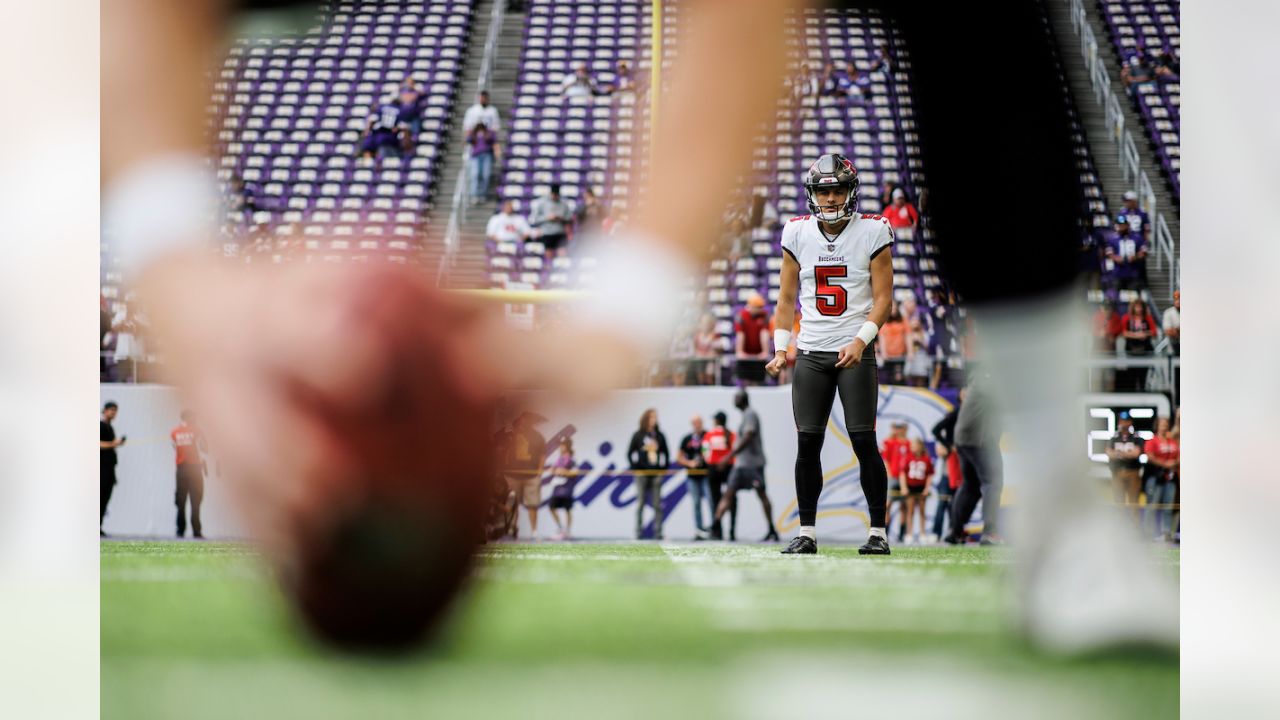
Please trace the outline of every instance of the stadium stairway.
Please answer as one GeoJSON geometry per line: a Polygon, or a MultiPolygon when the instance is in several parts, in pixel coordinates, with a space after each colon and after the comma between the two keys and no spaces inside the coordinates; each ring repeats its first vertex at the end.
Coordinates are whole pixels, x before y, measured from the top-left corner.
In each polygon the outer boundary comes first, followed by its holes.
{"type": "MultiPolygon", "coordinates": [[[[1107,127],[1105,109],[1096,99],[1078,37],[1072,27],[1070,4],[1067,0],[1050,0],[1045,3],[1064,68],[1108,204],[1114,216],[1123,206],[1123,192],[1131,187],[1125,180],[1119,162],[1119,150],[1107,127]]],[[[1122,64],[1110,42],[1099,42],[1099,52],[1106,62],[1112,85],[1111,91],[1120,98],[1126,124],[1140,150],[1140,166],[1151,180],[1160,212],[1164,214],[1173,238],[1175,256],[1180,260],[1180,229],[1178,205],[1160,166],[1153,161],[1156,154],[1143,129],[1143,122],[1126,97],[1118,76],[1122,64]]],[[[1168,304],[1174,288],[1169,287],[1168,274],[1152,270],[1149,274],[1151,296],[1161,310],[1168,304]]],[[[1096,38],[1108,38],[1108,31],[1093,7],[1086,15],[1096,38]]]]}
{"type": "MultiPolygon", "coordinates": [[[[428,268],[438,264],[453,207],[452,200],[459,171],[465,167],[465,137],[462,129],[465,112],[473,103],[478,89],[486,42],[493,20],[493,4],[507,0],[477,0],[474,7],[475,22],[468,43],[467,61],[462,71],[459,94],[451,119],[451,136],[441,164],[442,194],[432,211],[429,226],[432,230],[428,245],[435,256],[428,256],[428,268]]],[[[473,207],[459,207],[460,242],[457,257],[442,280],[442,285],[457,288],[486,288],[487,255],[485,245],[485,229],[488,219],[495,211],[495,202],[486,200],[473,207]]],[[[523,24],[523,14],[507,9],[499,35],[495,54],[491,61],[488,89],[492,103],[502,116],[504,142],[513,104],[523,24]]],[[[500,169],[494,167],[495,179],[500,169]]]]}

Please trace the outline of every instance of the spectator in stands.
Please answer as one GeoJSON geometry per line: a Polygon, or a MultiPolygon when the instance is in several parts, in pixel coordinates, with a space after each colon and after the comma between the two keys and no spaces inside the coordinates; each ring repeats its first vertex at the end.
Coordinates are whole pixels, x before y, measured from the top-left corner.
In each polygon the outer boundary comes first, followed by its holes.
{"type": "Polygon", "coordinates": [[[636,539],[641,539],[643,526],[643,510],[646,504],[652,505],[654,516],[654,539],[663,540],[663,511],[661,489],[664,473],[670,463],[669,452],[666,438],[660,429],[656,409],[649,408],[642,414],[638,430],[632,435],[627,454],[630,467],[634,471],[633,484],[637,493],[635,532],[636,539]]]}
{"type": "Polygon", "coordinates": [[[534,200],[530,209],[529,222],[537,232],[538,239],[545,245],[547,259],[557,256],[565,256],[567,252],[567,242],[566,223],[572,218],[572,209],[569,203],[561,198],[559,183],[550,184],[549,195],[540,197],[534,200]]]}
{"type": "Polygon", "coordinates": [[[560,84],[560,95],[565,98],[584,97],[589,97],[600,93],[598,86],[589,73],[586,62],[580,62],[575,65],[573,72],[565,75],[560,84]]]}
{"type": "Polygon", "coordinates": [[[118,404],[112,400],[104,404],[100,421],[100,536],[107,536],[102,530],[102,522],[116,483],[117,449],[125,444],[127,436],[116,437],[112,423],[118,414],[118,404]]]}
{"type": "Polygon", "coordinates": [[[1106,300],[1099,307],[1093,318],[1093,326],[1094,348],[1097,353],[1113,354],[1116,350],[1116,340],[1123,331],[1122,316],[1116,313],[1114,302],[1106,300]]]}
{"type": "Polygon", "coordinates": [[[231,177],[227,199],[229,210],[234,213],[236,212],[243,213],[243,221],[246,226],[253,223],[253,214],[261,209],[256,193],[256,189],[248,185],[239,175],[231,177]]]}
{"type": "Polygon", "coordinates": [[[776,208],[770,200],[767,187],[756,187],[746,213],[746,229],[752,230],[764,227],[772,229],[778,224],[779,216],[776,208]]]}
{"type": "Polygon", "coordinates": [[[880,197],[880,208],[888,208],[893,202],[893,195],[901,186],[896,182],[892,180],[885,180],[882,186],[880,197]]]}
{"type": "Polygon", "coordinates": [[[486,237],[495,242],[522,242],[532,236],[533,230],[523,216],[514,213],[514,203],[510,200],[506,200],[502,204],[499,212],[492,216],[489,220],[486,227],[486,237]]]}
{"type": "MultiPolygon", "coordinates": [[[[1180,442],[1172,433],[1170,419],[1165,415],[1157,419],[1155,437],[1147,440],[1144,446],[1144,452],[1147,457],[1145,491],[1148,505],[1167,506],[1174,504],[1179,480],[1180,460],[1180,442]]],[[[1146,515],[1153,521],[1148,525],[1152,534],[1168,541],[1172,539],[1173,529],[1173,511],[1171,507],[1158,507],[1146,515]]]]}
{"type": "Polygon", "coordinates": [[[697,368],[698,384],[705,385],[716,385],[716,371],[718,366],[721,349],[719,334],[715,331],[715,317],[710,313],[704,313],[700,319],[693,341],[693,353],[697,368]]]}
{"type": "Polygon", "coordinates": [[[497,108],[490,104],[490,97],[487,90],[480,90],[477,94],[475,104],[469,107],[464,116],[463,127],[463,132],[469,132],[477,125],[481,123],[496,133],[501,132],[501,121],[497,108]]]}
{"type": "Polygon", "coordinates": [[[904,382],[903,372],[907,349],[907,324],[903,318],[898,303],[894,302],[891,307],[890,315],[878,334],[878,342],[875,343],[881,366],[885,368],[888,384],[900,384],[904,382]]]}
{"type": "Polygon", "coordinates": [[[613,82],[605,88],[604,93],[609,94],[624,92],[635,92],[637,84],[629,61],[625,59],[620,59],[616,65],[613,82]]]}
{"type": "Polygon", "coordinates": [[[765,310],[765,302],[763,297],[756,292],[749,297],[745,307],[740,311],[735,327],[736,336],[735,345],[735,371],[740,382],[745,385],[758,385],[763,382],[765,375],[765,365],[771,357],[770,319],[765,310]]]}
{"type": "MultiPolygon", "coordinates": [[[[703,501],[708,495],[707,465],[702,448],[705,430],[701,416],[695,414],[691,419],[691,432],[682,438],[676,459],[678,464],[687,470],[687,488],[692,507],[695,529],[695,540],[706,540],[709,536],[709,528],[704,524],[703,501]]],[[[715,508],[708,508],[713,514],[715,508]]]]}
{"type": "Polygon", "coordinates": [[[1149,245],[1151,238],[1152,229],[1148,214],[1139,207],[1138,196],[1135,191],[1129,190],[1123,194],[1124,209],[1123,213],[1131,231],[1142,236],[1149,245]]]}
{"type": "Polygon", "coordinates": [[[1104,279],[1108,294],[1114,297],[1119,290],[1145,290],[1147,285],[1144,269],[1147,252],[1147,244],[1141,235],[1133,232],[1130,228],[1128,218],[1124,213],[1116,217],[1114,233],[1108,238],[1104,253],[1107,263],[1107,270],[1104,279]]]}
{"type": "Polygon", "coordinates": [[[1155,78],[1155,74],[1145,58],[1140,54],[1134,54],[1129,57],[1127,64],[1121,69],[1121,80],[1128,94],[1132,94],[1135,87],[1153,82],[1155,78]]]}
{"type": "Polygon", "coordinates": [[[815,64],[806,61],[801,69],[791,80],[791,85],[793,100],[803,109],[814,107],[820,94],[822,77],[815,64]]]}
{"type": "Polygon", "coordinates": [[[589,186],[585,188],[581,202],[576,205],[573,214],[573,231],[575,236],[583,236],[587,234],[594,234],[599,232],[606,214],[602,203],[592,188],[589,186]]]}
{"type": "Polygon", "coordinates": [[[565,436],[560,439],[558,456],[552,467],[551,496],[549,503],[549,511],[559,531],[556,540],[567,540],[571,538],[572,508],[574,501],[574,491],[579,475],[575,472],[573,443],[571,437],[565,436]],[[564,521],[559,516],[560,510],[564,512],[564,521]]]}
{"type": "Polygon", "coordinates": [[[880,74],[886,78],[892,69],[892,60],[888,42],[882,42],[872,56],[870,74],[880,74]]]}
{"type": "Polygon", "coordinates": [[[1165,48],[1157,58],[1154,63],[1154,69],[1157,79],[1162,82],[1180,82],[1180,64],[1179,57],[1176,50],[1165,48]]]}
{"type": "Polygon", "coordinates": [[[1133,422],[1128,412],[1121,411],[1117,423],[1117,433],[1111,438],[1105,451],[1112,475],[1114,501],[1118,504],[1130,505],[1136,523],[1138,517],[1138,497],[1140,489],[1140,474],[1141,464],[1139,459],[1143,452],[1143,443],[1134,431],[1133,422]]]}
{"type": "Polygon", "coordinates": [[[406,150],[410,150],[422,128],[423,97],[418,90],[414,88],[401,88],[398,98],[398,102],[400,109],[399,122],[405,129],[403,140],[403,144],[406,150]]]}
{"type": "Polygon", "coordinates": [[[1166,309],[1163,315],[1162,329],[1169,342],[1169,353],[1173,355],[1180,355],[1180,290],[1174,290],[1172,306],[1166,309]]]}
{"type": "Polygon", "coordinates": [[[838,76],[838,86],[848,98],[855,99],[865,102],[871,98],[871,81],[869,77],[860,73],[855,63],[851,60],[846,63],[845,70],[838,76]]]}
{"type": "Polygon", "coordinates": [[[401,120],[401,102],[397,99],[374,105],[364,133],[357,146],[357,157],[371,161],[375,156],[380,159],[389,154],[399,157],[402,150],[402,141],[407,131],[401,120]]]}
{"type": "Polygon", "coordinates": [[[891,198],[891,204],[883,209],[881,214],[887,219],[894,230],[907,229],[915,230],[919,223],[919,214],[915,207],[907,200],[905,192],[900,188],[893,190],[891,198]]]}
{"type": "Polygon", "coordinates": [[[933,369],[928,347],[928,336],[917,320],[913,323],[908,323],[907,344],[907,354],[904,366],[904,374],[907,385],[915,387],[926,387],[929,383],[929,379],[933,369]]]}
{"type": "Polygon", "coordinates": [[[839,79],[833,63],[829,62],[824,64],[819,81],[819,94],[823,96],[838,97],[843,97],[846,93],[840,86],[839,79]]]}
{"type": "Polygon", "coordinates": [[[184,537],[187,525],[186,505],[190,501],[192,538],[203,539],[200,509],[204,492],[204,464],[200,455],[204,444],[196,423],[194,413],[189,410],[182,410],[180,424],[171,431],[170,437],[175,453],[176,474],[175,478],[176,530],[177,537],[184,537]]]}
{"type": "MultiPolygon", "coordinates": [[[[1157,327],[1152,316],[1141,298],[1134,298],[1130,303],[1128,312],[1121,319],[1122,335],[1125,339],[1125,355],[1132,357],[1143,357],[1151,354],[1157,327]]],[[[1145,391],[1145,381],[1148,370],[1147,366],[1129,367],[1123,374],[1123,390],[1145,391]]]]}
{"type": "Polygon", "coordinates": [[[131,293],[125,297],[126,302],[120,303],[112,321],[112,331],[115,336],[115,345],[112,374],[114,382],[133,382],[137,380],[137,367],[145,358],[141,337],[146,325],[145,318],[138,316],[132,308],[134,299],[131,293]]]}
{"type": "Polygon", "coordinates": [[[501,157],[501,148],[496,133],[483,122],[478,122],[466,135],[466,143],[469,149],[469,164],[468,169],[471,182],[471,205],[476,205],[488,199],[494,165],[501,157]]]}
{"type": "Polygon", "coordinates": [[[105,351],[107,345],[108,337],[112,329],[112,316],[108,309],[107,301],[104,296],[100,292],[100,336],[99,340],[100,378],[101,383],[108,381],[106,356],[105,351]]]}
{"type": "Polygon", "coordinates": [[[716,255],[727,257],[731,269],[735,267],[738,260],[742,257],[749,254],[752,242],[751,233],[747,228],[745,220],[739,216],[735,216],[728,224],[728,229],[721,237],[721,247],[717,248],[716,255]]]}

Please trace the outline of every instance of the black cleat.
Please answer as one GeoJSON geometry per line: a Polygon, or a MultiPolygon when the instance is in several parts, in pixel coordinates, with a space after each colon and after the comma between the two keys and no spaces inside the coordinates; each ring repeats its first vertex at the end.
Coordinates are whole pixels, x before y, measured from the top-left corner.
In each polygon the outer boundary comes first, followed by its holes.
{"type": "Polygon", "coordinates": [[[768,533],[760,542],[770,542],[768,541],[780,542],[780,537],[775,529],[771,527],[768,533]]]}
{"type": "Polygon", "coordinates": [[[781,551],[781,554],[817,554],[817,541],[806,536],[796,536],[785,549],[781,551]]]}
{"type": "Polygon", "coordinates": [[[887,540],[878,536],[870,536],[867,543],[860,547],[858,551],[860,555],[890,555],[890,548],[887,540]]]}

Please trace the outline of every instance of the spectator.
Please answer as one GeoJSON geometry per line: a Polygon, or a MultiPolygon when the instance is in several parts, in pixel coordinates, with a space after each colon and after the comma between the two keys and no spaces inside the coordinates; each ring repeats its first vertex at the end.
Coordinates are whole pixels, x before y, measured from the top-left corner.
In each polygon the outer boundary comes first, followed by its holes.
{"type": "Polygon", "coordinates": [[[538,233],[538,238],[544,245],[548,259],[556,255],[563,256],[567,254],[567,245],[566,224],[572,216],[572,207],[560,197],[560,184],[552,183],[549,189],[549,194],[535,199],[532,204],[528,221],[538,233]]]}
{"type": "Polygon", "coordinates": [[[123,435],[117,439],[112,424],[118,413],[118,404],[111,401],[104,404],[100,421],[100,536],[105,537],[105,533],[102,529],[102,522],[116,483],[117,449],[125,444],[127,437],[123,435]]]}
{"type": "Polygon", "coordinates": [[[871,81],[869,77],[860,73],[853,61],[848,61],[845,69],[840,75],[837,82],[839,87],[848,98],[856,98],[864,102],[870,99],[871,91],[871,81]]]}
{"type": "Polygon", "coordinates": [[[715,520],[719,521],[726,512],[737,507],[736,498],[739,491],[749,489],[754,490],[761,504],[768,531],[761,542],[780,540],[773,522],[772,505],[767,493],[764,468],[766,461],[763,448],[761,422],[758,414],[749,405],[749,397],[745,388],[739,388],[735,394],[735,407],[743,413],[737,441],[728,456],[720,461],[721,468],[725,470],[736,457],[736,462],[729,477],[727,490],[716,509],[715,520]]]}
{"type": "Polygon", "coordinates": [[[890,205],[884,208],[881,214],[887,219],[894,230],[908,229],[915,230],[919,223],[919,215],[915,207],[907,200],[905,192],[900,188],[893,190],[890,205]]]}
{"type": "Polygon", "coordinates": [[[100,335],[99,350],[100,382],[108,381],[106,355],[105,351],[107,344],[108,336],[112,330],[112,316],[108,309],[107,302],[104,296],[100,294],[100,335]]]}
{"type": "Polygon", "coordinates": [[[253,224],[253,215],[261,209],[255,189],[250,186],[239,176],[233,176],[230,181],[230,185],[227,198],[228,208],[232,213],[241,213],[243,217],[243,224],[248,225],[253,224]]]}
{"type": "Polygon", "coordinates": [[[573,214],[575,236],[599,233],[605,216],[605,211],[603,205],[592,188],[588,186],[584,190],[584,194],[581,203],[577,204],[573,214]]]}
{"type": "MultiPolygon", "coordinates": [[[[1129,307],[1129,311],[1121,318],[1122,334],[1125,339],[1125,355],[1133,357],[1139,357],[1151,355],[1156,328],[1154,320],[1141,298],[1134,298],[1129,307]]],[[[1140,391],[1145,390],[1145,379],[1149,368],[1145,366],[1127,368],[1124,372],[1125,381],[1122,389],[1140,391]]]]}
{"type": "Polygon", "coordinates": [[[991,380],[990,376],[980,375],[971,380],[957,418],[955,429],[955,446],[960,458],[962,481],[956,496],[952,519],[952,530],[945,540],[950,544],[960,544],[966,541],[965,528],[980,499],[982,503],[983,524],[982,545],[1003,544],[999,531],[999,510],[1003,487],[1003,463],[999,445],[1001,430],[989,384],[991,380]]]}
{"type": "Polygon", "coordinates": [[[923,441],[914,437],[910,442],[909,453],[902,464],[905,499],[905,510],[903,520],[905,527],[905,534],[908,544],[920,544],[925,522],[924,512],[925,508],[925,501],[929,491],[929,483],[934,473],[933,459],[927,454],[923,441]]]}
{"type": "Polygon", "coordinates": [[[765,310],[765,299],[757,293],[753,293],[748,299],[746,306],[740,311],[735,327],[735,370],[738,378],[744,385],[758,385],[763,382],[765,375],[765,365],[771,357],[770,319],[765,310]]]}
{"type": "Polygon", "coordinates": [[[1177,51],[1166,48],[1162,52],[1156,59],[1154,63],[1155,74],[1158,80],[1162,82],[1180,82],[1180,66],[1179,57],[1177,51]]]}
{"type": "MultiPolygon", "coordinates": [[[[718,509],[727,480],[734,463],[731,453],[736,441],[736,434],[727,428],[727,415],[722,411],[718,411],[713,417],[714,427],[704,435],[702,447],[707,466],[708,489],[713,510],[713,517],[710,529],[711,540],[719,540],[723,538],[721,520],[714,518],[714,509],[718,509]]],[[[736,505],[730,509],[729,538],[730,542],[736,540],[736,505]]]]}
{"type": "Polygon", "coordinates": [[[1182,355],[1182,290],[1173,290],[1173,306],[1165,308],[1163,322],[1160,324],[1164,331],[1164,336],[1169,338],[1169,355],[1182,355]]]}
{"type": "Polygon", "coordinates": [[[812,63],[806,62],[795,76],[791,80],[792,95],[794,100],[804,108],[815,106],[820,93],[822,77],[816,66],[812,63]]]}
{"type": "Polygon", "coordinates": [[[888,208],[893,202],[894,192],[902,188],[899,184],[892,180],[885,180],[880,194],[880,208],[888,208]]]}
{"type": "Polygon", "coordinates": [[[693,341],[693,353],[698,369],[698,384],[705,385],[716,385],[716,370],[718,366],[721,349],[719,334],[715,331],[715,319],[713,315],[705,312],[700,319],[693,341]]]}
{"type": "MultiPolygon", "coordinates": [[[[1180,461],[1180,442],[1172,433],[1170,421],[1166,415],[1157,419],[1155,437],[1147,440],[1144,446],[1144,452],[1147,457],[1145,491],[1148,505],[1170,506],[1175,502],[1179,479],[1180,461]]],[[[1147,514],[1153,521],[1149,530],[1158,538],[1171,542],[1173,533],[1173,507],[1157,507],[1147,514]]]]}
{"type": "Polygon", "coordinates": [[[892,69],[892,60],[888,43],[882,42],[873,56],[872,55],[870,74],[881,74],[886,79],[892,69]]]}
{"type": "Polygon", "coordinates": [[[721,246],[714,254],[727,258],[731,268],[735,267],[738,260],[749,253],[752,241],[751,234],[746,225],[746,220],[740,216],[734,216],[728,223],[728,229],[721,237],[721,246]]]}
{"type": "Polygon", "coordinates": [[[560,84],[560,95],[565,98],[588,97],[600,94],[599,88],[589,73],[586,62],[580,62],[575,65],[574,72],[565,75],[560,84]]]}
{"type": "MultiPolygon", "coordinates": [[[[709,536],[708,527],[704,525],[703,502],[708,495],[707,463],[703,451],[703,441],[706,434],[701,416],[695,414],[691,419],[691,432],[682,438],[676,460],[678,464],[687,470],[687,487],[692,506],[695,528],[695,540],[706,540],[709,536]]],[[[714,514],[714,506],[708,509],[714,514]]]]}
{"type": "Polygon", "coordinates": [[[638,430],[632,436],[627,455],[631,470],[635,471],[633,475],[633,484],[637,490],[637,502],[635,532],[636,539],[641,539],[643,526],[643,510],[646,504],[651,504],[654,515],[654,539],[662,540],[663,510],[661,489],[664,473],[670,463],[667,441],[659,426],[656,409],[649,408],[642,414],[638,430]]]}
{"type": "Polygon", "coordinates": [[[907,437],[907,423],[902,421],[892,421],[890,436],[884,440],[880,450],[889,480],[890,497],[887,512],[891,522],[894,506],[898,506],[899,525],[898,540],[900,543],[905,535],[905,491],[902,478],[903,470],[902,465],[909,452],[910,443],[907,437]]]}
{"type": "Polygon", "coordinates": [[[966,392],[963,387],[959,393],[957,403],[949,413],[933,427],[932,432],[935,439],[938,457],[945,460],[940,467],[938,488],[938,498],[931,535],[931,542],[935,542],[944,536],[945,527],[950,515],[951,504],[956,492],[962,483],[962,472],[958,454],[955,450],[954,433],[960,407],[965,398],[966,392]]]}
{"type": "Polygon", "coordinates": [[[374,105],[364,133],[357,146],[357,157],[371,161],[375,156],[381,160],[388,154],[400,156],[402,148],[402,140],[406,130],[401,121],[402,108],[398,99],[374,105]]]}
{"type": "Polygon", "coordinates": [[[1155,78],[1155,73],[1141,54],[1135,53],[1129,57],[1126,65],[1121,68],[1121,80],[1128,94],[1132,94],[1134,87],[1153,82],[1155,78]]]}
{"type": "Polygon", "coordinates": [[[415,86],[406,88],[402,87],[398,97],[398,102],[400,109],[399,122],[405,129],[402,140],[405,151],[411,149],[422,127],[423,102],[424,98],[415,86]]]}
{"type": "Polygon", "coordinates": [[[541,472],[547,451],[545,438],[534,427],[536,423],[546,421],[540,415],[526,411],[517,416],[509,436],[508,481],[512,493],[510,511],[514,515],[516,508],[515,503],[520,502],[526,508],[529,520],[531,540],[538,540],[537,527],[538,509],[541,504],[541,472]]]}
{"type": "Polygon", "coordinates": [[[919,321],[914,319],[908,324],[907,343],[907,354],[904,366],[904,374],[907,385],[915,387],[924,387],[929,384],[931,372],[933,370],[928,348],[928,337],[919,321]]]}
{"type": "Polygon", "coordinates": [[[621,92],[636,92],[636,82],[629,61],[625,59],[622,59],[617,62],[615,70],[613,82],[605,88],[605,94],[611,94],[621,92]]]}
{"type": "Polygon", "coordinates": [[[495,242],[522,242],[530,237],[533,231],[524,217],[514,213],[514,203],[510,200],[506,200],[502,204],[499,212],[489,218],[486,228],[486,237],[495,242]]]}
{"type": "Polygon", "coordinates": [[[1116,350],[1116,340],[1124,330],[1122,316],[1116,313],[1114,303],[1107,299],[1099,307],[1093,318],[1093,326],[1094,348],[1097,353],[1114,354],[1116,350]]]}
{"type": "Polygon", "coordinates": [[[497,108],[490,104],[490,97],[487,90],[480,90],[477,94],[475,104],[469,107],[464,115],[463,128],[464,133],[468,133],[481,122],[495,133],[501,132],[501,121],[497,108]]]}
{"type": "Polygon", "coordinates": [[[466,143],[469,148],[469,171],[471,182],[471,204],[475,206],[488,197],[494,163],[501,157],[501,149],[496,133],[488,128],[483,122],[479,122],[466,134],[466,143]]]}
{"type": "Polygon", "coordinates": [[[578,477],[574,465],[574,455],[572,439],[566,436],[559,441],[559,454],[552,468],[551,497],[549,503],[549,511],[559,530],[556,540],[567,540],[571,539],[572,509],[574,501],[574,491],[578,477]],[[561,510],[565,516],[563,522],[559,515],[561,510]]]}
{"type": "Polygon", "coordinates": [[[875,343],[881,364],[886,370],[888,384],[902,384],[904,380],[903,374],[905,359],[907,352],[907,337],[908,327],[901,314],[898,304],[894,302],[887,320],[882,326],[878,335],[878,342],[875,343]]]}
{"type": "Polygon", "coordinates": [[[754,191],[746,216],[746,229],[752,230],[764,227],[772,229],[778,224],[779,215],[776,208],[770,200],[767,188],[757,187],[754,191]]]}
{"type": "Polygon", "coordinates": [[[1130,231],[1142,236],[1146,244],[1150,244],[1152,229],[1148,214],[1139,207],[1138,196],[1135,191],[1129,190],[1123,194],[1124,209],[1122,214],[1126,217],[1130,231]]]}
{"type": "Polygon", "coordinates": [[[1081,232],[1081,242],[1079,247],[1077,264],[1079,273],[1085,278],[1088,288],[1093,289],[1101,288],[1100,275],[1102,267],[1102,251],[1097,235],[1091,231],[1081,232]]]}
{"type": "Polygon", "coordinates": [[[1118,504],[1130,505],[1136,524],[1138,516],[1138,496],[1140,489],[1140,472],[1141,464],[1139,459],[1143,452],[1143,443],[1134,431],[1133,423],[1128,412],[1122,411],[1119,416],[1116,435],[1111,438],[1105,451],[1108,458],[1112,476],[1114,501],[1118,504]]]}
{"type": "Polygon", "coordinates": [[[1147,246],[1143,237],[1130,229],[1128,218],[1124,213],[1116,217],[1114,234],[1110,236],[1104,249],[1107,271],[1104,279],[1110,295],[1115,296],[1119,290],[1146,290],[1145,261],[1147,246]]]}
{"type": "Polygon", "coordinates": [[[833,63],[828,62],[824,64],[819,81],[819,92],[821,96],[842,97],[846,94],[840,86],[839,78],[835,71],[833,63]]]}
{"type": "Polygon", "coordinates": [[[189,410],[182,410],[180,424],[171,431],[170,436],[175,453],[176,474],[175,479],[175,503],[177,507],[176,522],[177,537],[184,537],[187,525],[186,506],[190,501],[192,538],[203,539],[200,511],[204,489],[204,464],[201,458],[203,442],[196,425],[194,414],[189,410]]]}
{"type": "Polygon", "coordinates": [[[130,294],[124,303],[120,303],[117,311],[112,320],[112,331],[115,336],[115,345],[112,374],[114,382],[136,382],[138,365],[145,359],[141,335],[146,324],[145,319],[135,315],[131,308],[132,294],[130,294]]]}

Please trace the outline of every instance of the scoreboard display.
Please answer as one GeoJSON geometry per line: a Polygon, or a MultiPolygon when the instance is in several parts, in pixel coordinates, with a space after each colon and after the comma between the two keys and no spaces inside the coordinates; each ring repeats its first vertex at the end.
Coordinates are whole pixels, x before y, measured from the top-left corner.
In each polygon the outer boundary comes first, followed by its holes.
{"type": "MultiPolygon", "coordinates": [[[[1156,420],[1160,415],[1172,419],[1173,415],[1172,406],[1167,396],[1159,393],[1092,393],[1084,396],[1084,410],[1086,414],[1086,451],[1089,458],[1096,463],[1106,463],[1108,459],[1105,453],[1107,442],[1116,432],[1119,417],[1122,412],[1127,412],[1133,422],[1135,433],[1144,440],[1154,437],[1156,420]]],[[[1145,453],[1140,459],[1145,462],[1145,453]]]]}

